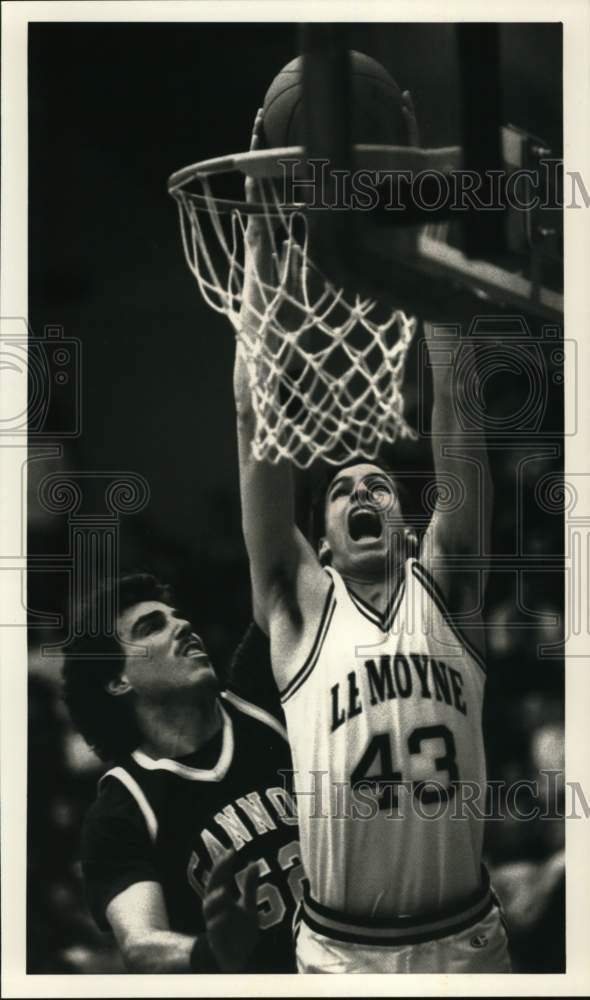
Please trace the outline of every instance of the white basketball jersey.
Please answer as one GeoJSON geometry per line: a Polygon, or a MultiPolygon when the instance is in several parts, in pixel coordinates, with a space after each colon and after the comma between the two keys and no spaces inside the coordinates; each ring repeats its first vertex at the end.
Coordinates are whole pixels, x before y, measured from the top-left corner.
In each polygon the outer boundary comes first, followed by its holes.
{"type": "Polygon", "coordinates": [[[382,616],[349,590],[336,570],[328,570],[332,583],[307,659],[281,694],[293,756],[303,862],[309,880],[311,897],[325,907],[362,918],[374,918],[435,912],[476,891],[480,885],[483,821],[466,802],[474,799],[480,812],[484,810],[486,774],[481,719],[485,675],[482,661],[450,623],[439,589],[417,560],[407,560],[403,582],[382,616]]]}

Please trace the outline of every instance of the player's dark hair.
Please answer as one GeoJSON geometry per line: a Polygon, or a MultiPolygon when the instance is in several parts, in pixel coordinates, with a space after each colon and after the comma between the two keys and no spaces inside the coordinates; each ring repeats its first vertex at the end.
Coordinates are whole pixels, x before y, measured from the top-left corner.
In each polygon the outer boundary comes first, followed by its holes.
{"type": "MultiPolygon", "coordinates": [[[[114,635],[89,635],[77,639],[67,651],[62,672],[63,684],[63,697],[73,724],[88,744],[102,760],[111,761],[130,752],[138,746],[141,738],[134,711],[132,698],[128,695],[114,697],[106,689],[108,682],[120,676],[125,664],[124,650],[114,635]]],[[[157,601],[173,604],[171,590],[148,573],[130,573],[108,582],[90,595],[89,599],[76,609],[77,621],[92,621],[92,609],[108,603],[119,615],[132,606],[143,601],[157,601]]]]}

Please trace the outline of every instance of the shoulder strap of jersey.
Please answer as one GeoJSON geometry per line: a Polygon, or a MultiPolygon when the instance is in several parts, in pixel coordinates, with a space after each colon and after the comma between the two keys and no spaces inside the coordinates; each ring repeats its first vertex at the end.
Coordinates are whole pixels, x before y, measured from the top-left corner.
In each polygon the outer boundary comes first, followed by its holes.
{"type": "Polygon", "coordinates": [[[328,575],[333,585],[334,597],[337,601],[346,598],[350,601],[350,594],[343,578],[339,572],[334,568],[330,566],[327,566],[323,568],[328,575]]]}
{"type": "Polygon", "coordinates": [[[303,664],[295,673],[287,685],[279,692],[280,700],[283,705],[300,689],[312,672],[317,662],[330,626],[336,605],[335,588],[335,577],[330,573],[330,586],[326,594],[319,624],[316,629],[310,649],[303,664]]]}
{"type": "Polygon", "coordinates": [[[148,834],[152,843],[155,843],[158,831],[158,822],[155,814],[144,792],[137,781],[126,769],[121,766],[116,766],[105,773],[101,778],[99,782],[99,789],[106,778],[113,778],[119,781],[127,790],[135,801],[145,821],[148,834]]]}
{"type": "Polygon", "coordinates": [[[459,643],[464,646],[466,650],[485,674],[486,670],[485,662],[480,652],[475,648],[455,622],[447,608],[444,596],[439,586],[429,571],[416,559],[410,560],[412,573],[415,579],[419,582],[438,610],[447,625],[459,643]]]}
{"type": "Polygon", "coordinates": [[[281,736],[286,741],[288,741],[287,731],[283,725],[270,713],[264,709],[242,698],[230,691],[226,691],[222,693],[221,697],[232,705],[239,711],[255,719],[268,726],[281,736]]]}

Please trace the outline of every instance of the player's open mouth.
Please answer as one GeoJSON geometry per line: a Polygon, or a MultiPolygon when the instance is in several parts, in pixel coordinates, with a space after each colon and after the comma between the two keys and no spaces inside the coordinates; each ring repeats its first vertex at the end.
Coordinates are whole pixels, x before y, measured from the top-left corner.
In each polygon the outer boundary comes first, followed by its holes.
{"type": "Polygon", "coordinates": [[[362,509],[356,509],[351,512],[348,521],[348,528],[350,536],[353,541],[358,541],[364,538],[377,539],[381,537],[382,533],[382,520],[376,512],[362,509]]]}
{"type": "Polygon", "coordinates": [[[194,634],[190,634],[181,644],[179,650],[179,654],[184,657],[199,658],[207,658],[207,655],[202,643],[194,634]]]}

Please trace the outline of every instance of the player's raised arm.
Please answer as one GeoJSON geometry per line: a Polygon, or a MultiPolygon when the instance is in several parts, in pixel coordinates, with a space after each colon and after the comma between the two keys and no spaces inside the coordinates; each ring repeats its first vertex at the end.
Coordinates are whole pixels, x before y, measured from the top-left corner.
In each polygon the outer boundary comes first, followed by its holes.
{"type": "MultiPolygon", "coordinates": [[[[300,617],[299,599],[307,574],[317,577],[320,586],[325,585],[322,572],[314,552],[295,524],[295,510],[292,464],[284,460],[276,464],[256,460],[251,449],[255,431],[255,418],[245,357],[238,335],[234,371],[234,394],[236,407],[242,520],[245,541],[249,557],[255,619],[266,632],[270,632],[270,620],[274,610],[278,608],[291,612],[294,619],[300,617]]],[[[250,336],[276,336],[265,329],[261,319],[265,306],[260,280],[270,269],[272,248],[265,221],[251,215],[246,232],[246,254],[243,299],[240,321],[250,336]]],[[[252,148],[257,148],[261,117],[259,112],[254,126],[252,148]]],[[[253,199],[252,180],[246,180],[246,199],[253,199]]],[[[278,381],[267,385],[268,393],[279,393],[278,381]]]]}
{"type": "MultiPolygon", "coordinates": [[[[466,432],[460,421],[457,400],[457,374],[449,360],[449,345],[438,341],[427,323],[425,331],[432,371],[434,399],[432,418],[432,436],[435,473],[444,498],[448,491],[458,496],[458,503],[447,503],[445,498],[437,506],[422,545],[421,559],[430,564],[429,568],[443,592],[450,611],[458,613],[473,609],[476,589],[483,593],[487,576],[487,560],[493,488],[489,470],[484,429],[466,432]],[[452,566],[452,558],[464,555],[473,556],[477,574],[452,566]]],[[[472,380],[470,393],[477,393],[478,377],[474,344],[464,343],[461,348],[461,377],[472,380]]]]}

